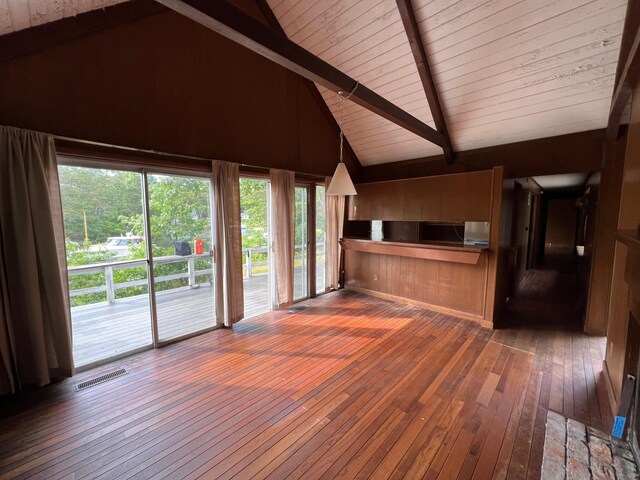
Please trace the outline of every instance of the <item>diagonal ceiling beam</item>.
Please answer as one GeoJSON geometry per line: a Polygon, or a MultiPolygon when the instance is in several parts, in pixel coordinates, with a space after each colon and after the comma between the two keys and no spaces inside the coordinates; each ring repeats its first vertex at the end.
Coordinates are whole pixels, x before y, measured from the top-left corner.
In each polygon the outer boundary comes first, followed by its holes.
{"type": "Polygon", "coordinates": [[[399,11],[404,27],[414,58],[417,68],[436,127],[439,132],[443,134],[445,142],[443,147],[445,158],[448,164],[452,164],[454,160],[454,154],[437,91],[429,65],[428,59],[426,53],[419,30],[413,8],[410,0],[396,0],[399,11]]]}
{"type": "MultiPolygon", "coordinates": [[[[315,84],[302,76],[302,80],[329,124],[337,136],[340,132],[340,127],[337,122],[315,84]]],[[[254,0],[266,18],[272,29],[276,31],[286,38],[286,34],[266,0],[254,0]]],[[[362,172],[362,166],[357,156],[345,136],[344,141],[344,148],[347,154],[347,158],[352,161],[353,172],[350,173],[359,176],[362,172]]]]}
{"type": "MultiPolygon", "coordinates": [[[[300,75],[335,92],[343,91],[350,92],[356,84],[355,80],[255,19],[233,6],[223,1],[197,0],[157,0],[157,1],[200,24],[300,75]]],[[[361,84],[351,98],[354,102],[411,132],[443,148],[446,146],[444,135],[361,84]]]]}

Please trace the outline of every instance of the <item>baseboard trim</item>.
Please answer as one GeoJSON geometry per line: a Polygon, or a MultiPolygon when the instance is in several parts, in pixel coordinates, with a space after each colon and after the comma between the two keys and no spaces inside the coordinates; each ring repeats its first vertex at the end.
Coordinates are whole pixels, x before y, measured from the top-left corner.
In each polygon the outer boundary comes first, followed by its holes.
{"type": "Polygon", "coordinates": [[[372,290],[354,286],[346,285],[345,289],[371,296],[404,304],[415,306],[450,315],[478,322],[482,327],[493,329],[493,323],[486,320],[481,316],[449,308],[418,301],[403,297],[388,294],[372,290]]]}

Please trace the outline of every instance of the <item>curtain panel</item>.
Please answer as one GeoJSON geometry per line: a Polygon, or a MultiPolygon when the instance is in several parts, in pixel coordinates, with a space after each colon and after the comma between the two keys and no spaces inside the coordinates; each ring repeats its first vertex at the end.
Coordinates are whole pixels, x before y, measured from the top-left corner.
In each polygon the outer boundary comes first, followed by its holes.
{"type": "Polygon", "coordinates": [[[242,248],[240,202],[239,165],[234,163],[218,161],[212,161],[212,173],[216,216],[215,223],[215,253],[216,315],[218,323],[222,323],[226,326],[231,326],[241,320],[244,316],[244,300],[242,262],[242,248]]]}
{"type": "Polygon", "coordinates": [[[73,374],[72,342],[63,221],[55,149],[52,137],[36,132],[0,126],[0,394],[19,391],[25,386],[42,386],[49,383],[55,378],[67,377],[73,374]]]}
{"type": "MultiPolygon", "coordinates": [[[[338,289],[340,277],[340,260],[342,252],[342,248],[339,244],[339,240],[343,235],[343,231],[345,204],[345,196],[338,196],[326,195],[326,266],[325,275],[326,287],[330,289],[338,289]]],[[[326,188],[328,188],[332,177],[327,177],[325,181],[326,188]]]]}
{"type": "Polygon", "coordinates": [[[295,174],[291,171],[275,169],[271,169],[270,173],[273,222],[273,251],[274,255],[277,293],[277,308],[288,306],[293,303],[294,251],[295,205],[295,174]]]}

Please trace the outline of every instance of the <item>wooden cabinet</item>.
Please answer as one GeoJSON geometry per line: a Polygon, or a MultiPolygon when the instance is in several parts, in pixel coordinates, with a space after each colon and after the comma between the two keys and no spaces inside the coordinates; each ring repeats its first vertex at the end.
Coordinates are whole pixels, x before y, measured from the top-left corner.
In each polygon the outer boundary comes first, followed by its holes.
{"type": "Polygon", "coordinates": [[[354,220],[353,225],[373,220],[383,220],[392,230],[384,242],[344,239],[345,287],[361,292],[473,319],[489,327],[493,324],[495,291],[499,252],[498,241],[502,195],[503,169],[495,166],[494,170],[356,185],[358,195],[349,198],[347,220],[354,220]],[[424,223],[434,224],[441,222],[449,228],[453,223],[462,224],[466,221],[490,222],[489,248],[480,250],[463,247],[443,248],[405,243],[416,237],[415,231],[409,232],[413,221],[418,226],[417,241],[439,239],[431,232],[423,232],[424,223]]]}
{"type": "Polygon", "coordinates": [[[490,216],[493,172],[489,171],[474,172],[403,180],[362,184],[355,186],[359,194],[349,198],[348,220],[427,221],[458,222],[471,221],[489,221],[490,216]]]}

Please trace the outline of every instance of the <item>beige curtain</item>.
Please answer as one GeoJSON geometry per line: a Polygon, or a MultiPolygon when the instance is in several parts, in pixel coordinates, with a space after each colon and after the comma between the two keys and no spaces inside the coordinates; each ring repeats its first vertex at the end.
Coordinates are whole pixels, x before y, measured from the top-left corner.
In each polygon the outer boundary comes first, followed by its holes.
{"type": "MultiPolygon", "coordinates": [[[[342,249],[338,242],[343,234],[344,213],[345,207],[345,196],[328,196],[326,198],[326,268],[325,273],[326,287],[330,289],[338,289],[340,276],[340,261],[342,249]]],[[[327,189],[332,177],[327,177],[325,183],[327,189]]]]}
{"type": "Polygon", "coordinates": [[[277,308],[288,306],[293,303],[293,283],[294,267],[293,263],[294,253],[295,201],[295,176],[294,172],[284,170],[270,169],[271,191],[271,200],[273,216],[273,247],[277,293],[277,308]]]}
{"type": "Polygon", "coordinates": [[[215,246],[216,260],[215,264],[216,306],[217,322],[230,327],[244,317],[244,296],[243,288],[240,202],[239,165],[227,162],[212,161],[212,172],[216,216],[215,225],[215,246]]]}
{"type": "Polygon", "coordinates": [[[0,126],[0,394],[17,391],[28,385],[43,386],[55,378],[71,376],[73,372],[72,341],[62,213],[55,149],[52,137],[40,133],[0,126]]]}

